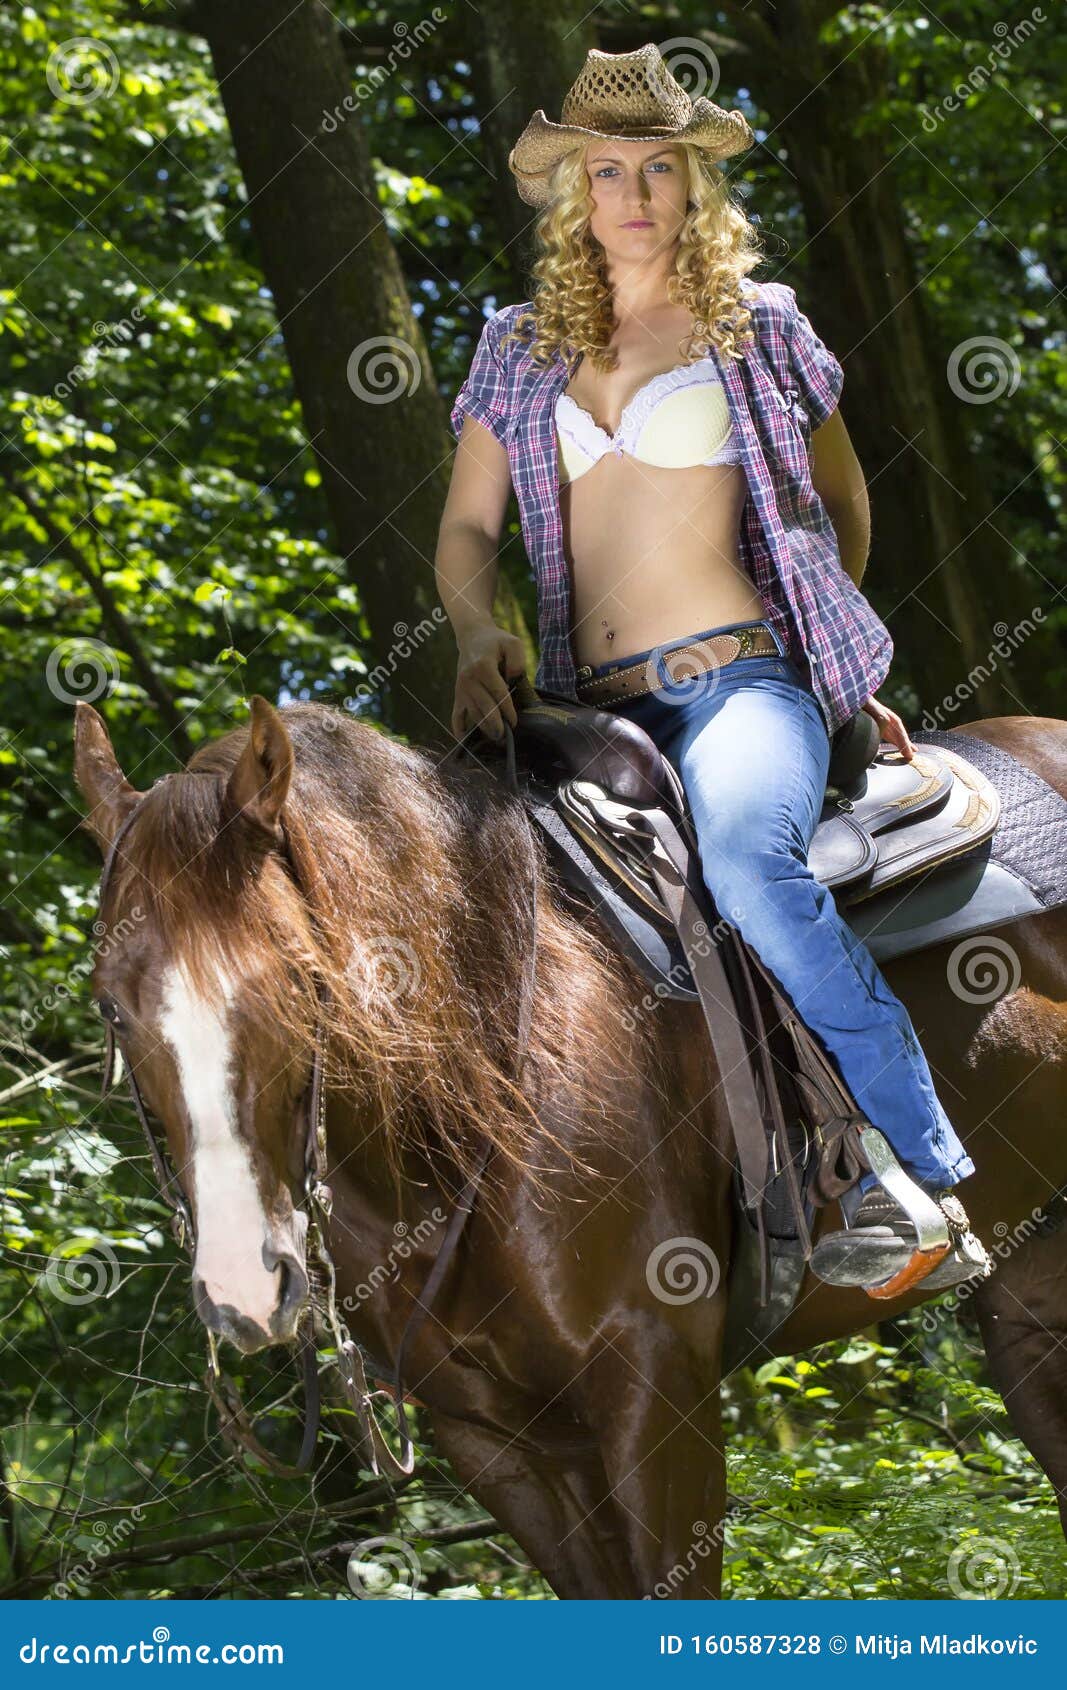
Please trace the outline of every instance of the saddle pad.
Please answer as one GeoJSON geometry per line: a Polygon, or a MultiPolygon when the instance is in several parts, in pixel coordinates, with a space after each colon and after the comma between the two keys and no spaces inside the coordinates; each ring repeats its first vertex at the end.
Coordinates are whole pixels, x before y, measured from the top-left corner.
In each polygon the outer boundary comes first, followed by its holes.
{"type": "Polygon", "coordinates": [[[859,903],[841,906],[844,918],[880,962],[984,930],[995,925],[1067,904],[1067,801],[1043,779],[1002,748],[960,730],[934,730],[915,742],[964,756],[996,788],[1001,804],[999,823],[993,836],[950,862],[932,867],[859,903]]]}
{"type": "Polygon", "coordinates": [[[1043,908],[1053,908],[1067,901],[1067,800],[1038,775],[1001,747],[960,730],[924,733],[923,742],[957,751],[978,767],[998,790],[1002,806],[999,826],[993,840],[993,859],[1016,874],[1033,891],[1043,908]]]}

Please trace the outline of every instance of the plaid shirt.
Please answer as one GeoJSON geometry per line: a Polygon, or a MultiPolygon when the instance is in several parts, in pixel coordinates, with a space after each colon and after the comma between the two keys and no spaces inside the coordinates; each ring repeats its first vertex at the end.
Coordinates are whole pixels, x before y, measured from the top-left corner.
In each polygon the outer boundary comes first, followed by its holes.
{"type": "MultiPolygon", "coordinates": [[[[725,390],[749,484],[739,535],[740,559],[765,603],[767,619],[813,688],[831,734],[866,702],[885,678],[894,648],[889,631],[843,568],[830,516],[811,484],[811,434],[836,408],[843,382],[843,369],[799,308],[794,290],[783,283],[748,283],[756,293],[750,304],[756,341],[741,360],[713,356],[725,390]]],[[[555,401],[569,379],[560,354],[547,369],[538,368],[518,341],[500,349],[500,339],[529,304],[505,306],[486,321],[468,375],[455,400],[450,420],[457,439],[468,414],[482,423],[507,450],[525,544],[536,578],[540,650],[536,687],[575,698],[576,669],[571,646],[571,586],[559,506],[555,401]]]]}

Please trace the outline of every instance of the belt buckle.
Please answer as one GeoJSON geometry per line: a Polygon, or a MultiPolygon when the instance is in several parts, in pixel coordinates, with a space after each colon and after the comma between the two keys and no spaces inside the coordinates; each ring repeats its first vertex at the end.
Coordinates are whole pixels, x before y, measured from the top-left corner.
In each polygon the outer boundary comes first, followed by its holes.
{"type": "Polygon", "coordinates": [[[576,681],[579,683],[592,679],[593,675],[593,668],[589,665],[582,665],[576,669],[576,681]]]}
{"type": "Polygon", "coordinates": [[[742,656],[752,655],[752,651],[757,629],[750,626],[735,630],[735,636],[739,642],[740,649],[737,655],[742,656]]]}

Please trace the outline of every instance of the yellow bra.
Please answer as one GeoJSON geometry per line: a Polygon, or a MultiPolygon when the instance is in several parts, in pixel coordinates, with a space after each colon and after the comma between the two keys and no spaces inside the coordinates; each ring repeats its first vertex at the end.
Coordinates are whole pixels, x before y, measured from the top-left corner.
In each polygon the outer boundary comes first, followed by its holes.
{"type": "Polygon", "coordinates": [[[613,437],[597,424],[590,413],[564,392],[557,397],[555,418],[559,448],[559,483],[574,481],[607,453],[626,454],[656,467],[685,467],[740,462],[740,448],[732,424],[727,398],[711,356],[654,375],[632,398],[622,412],[619,426],[613,437]]]}

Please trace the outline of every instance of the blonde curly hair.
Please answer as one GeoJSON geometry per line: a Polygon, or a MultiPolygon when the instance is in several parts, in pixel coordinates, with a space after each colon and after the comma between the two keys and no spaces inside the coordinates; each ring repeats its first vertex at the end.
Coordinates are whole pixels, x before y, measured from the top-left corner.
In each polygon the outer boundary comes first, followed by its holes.
{"type": "MultiPolygon", "coordinates": [[[[603,248],[588,228],[592,204],[584,144],[563,155],[551,174],[552,199],[534,225],[539,254],[535,264],[532,309],[523,313],[501,343],[514,339],[526,346],[534,363],[545,368],[559,352],[570,367],[585,353],[599,372],[616,368],[619,355],[607,349],[614,327],[612,298],[603,248]]],[[[751,338],[750,314],[741,297],[741,280],[763,260],[758,234],[732,199],[723,178],[701,147],[678,141],[687,171],[687,210],[676,252],[674,273],[668,278],[669,302],[687,306],[694,326],[684,342],[686,363],[706,355],[713,344],[722,356],[743,358],[742,343],[751,338]]]]}

